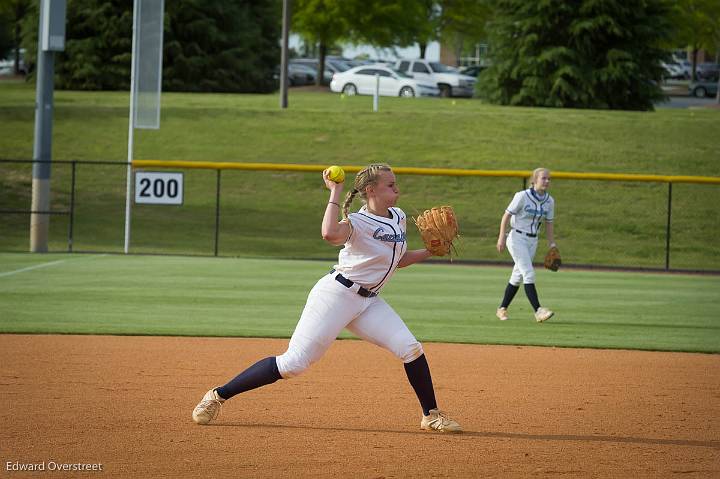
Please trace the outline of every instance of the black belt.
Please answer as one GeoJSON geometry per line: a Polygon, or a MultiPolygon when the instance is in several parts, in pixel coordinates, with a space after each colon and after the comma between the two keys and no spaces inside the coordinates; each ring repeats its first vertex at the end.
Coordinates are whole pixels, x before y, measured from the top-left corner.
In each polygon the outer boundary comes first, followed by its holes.
{"type": "MultiPolygon", "coordinates": [[[[348,288],[352,287],[355,283],[338,273],[335,277],[335,280],[343,285],[348,288]]],[[[369,290],[361,286],[358,290],[357,294],[363,297],[375,297],[378,293],[369,290]]],[[[331,273],[332,273],[336,270],[332,270],[331,273]]]]}
{"type": "Polygon", "coordinates": [[[532,234],[521,231],[516,229],[515,231],[519,233],[527,236],[533,238],[537,237],[537,234],[532,234]]]}

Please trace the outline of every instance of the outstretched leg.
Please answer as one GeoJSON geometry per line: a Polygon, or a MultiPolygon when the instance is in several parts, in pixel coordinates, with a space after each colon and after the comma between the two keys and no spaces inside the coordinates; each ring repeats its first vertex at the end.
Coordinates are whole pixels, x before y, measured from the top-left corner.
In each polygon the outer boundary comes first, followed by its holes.
{"type": "Polygon", "coordinates": [[[348,325],[346,328],[361,338],[379,346],[389,351],[403,361],[407,377],[419,400],[423,413],[421,428],[431,430],[446,432],[462,432],[461,427],[457,422],[447,417],[437,406],[430,370],[421,344],[415,338],[402,320],[392,308],[381,298],[377,297],[365,311],[348,325]]]}
{"type": "Polygon", "coordinates": [[[309,294],[307,302],[285,353],[276,357],[268,357],[255,363],[223,386],[209,390],[194,410],[192,416],[194,421],[199,424],[206,424],[217,417],[223,402],[238,394],[275,382],[279,379],[293,377],[299,375],[313,363],[321,358],[340,332],[352,319],[365,298],[351,292],[334,280],[333,276],[327,275],[319,280],[309,294]]]}
{"type": "Polygon", "coordinates": [[[278,370],[276,358],[272,356],[259,361],[250,367],[223,386],[217,388],[216,391],[222,400],[227,400],[238,394],[266,385],[271,384],[282,378],[278,370]]]}
{"type": "Polygon", "coordinates": [[[208,391],[193,411],[192,417],[195,422],[199,424],[207,424],[211,421],[216,418],[224,401],[240,393],[254,389],[269,384],[276,382],[281,377],[278,371],[275,357],[268,357],[256,363],[241,373],[225,385],[208,391]]]}

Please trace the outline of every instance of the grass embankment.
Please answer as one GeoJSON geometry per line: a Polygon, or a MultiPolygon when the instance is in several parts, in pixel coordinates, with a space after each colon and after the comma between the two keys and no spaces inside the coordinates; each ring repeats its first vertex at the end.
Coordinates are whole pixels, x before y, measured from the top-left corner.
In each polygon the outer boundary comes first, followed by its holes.
{"type": "MultiPolygon", "coordinates": [[[[542,165],[558,171],[720,176],[716,138],[720,137],[718,110],[661,110],[649,113],[492,107],[477,100],[412,99],[380,98],[380,111],[374,114],[370,97],[343,98],[333,94],[290,92],[288,111],[279,110],[277,95],[244,95],[163,93],[161,129],[136,131],[134,158],[147,159],[361,165],[381,161],[397,166],[529,170],[542,165]]],[[[667,185],[556,180],[551,188],[557,202],[556,232],[567,263],[649,267],[665,266],[665,232],[667,217],[667,185]]],[[[220,255],[318,258],[334,255],[319,239],[319,223],[327,195],[317,174],[292,173],[223,172],[222,181],[220,255]]],[[[410,214],[438,203],[451,203],[460,215],[463,238],[461,253],[466,260],[505,260],[493,250],[500,216],[520,184],[519,179],[406,177],[398,178],[403,195],[399,205],[410,214]]],[[[127,155],[128,93],[119,92],[85,92],[57,91],[55,97],[53,160],[126,161],[127,155]]],[[[131,252],[213,254],[216,175],[211,171],[186,171],[183,207],[134,206],[131,252]]],[[[121,251],[123,246],[125,167],[79,165],[77,175],[74,251],[121,251]]],[[[720,269],[716,204],[720,202],[719,186],[678,184],[673,189],[671,268],[720,269]]],[[[0,158],[32,159],[34,112],[34,85],[0,81],[0,158]]],[[[0,209],[30,209],[32,172],[29,166],[0,163],[0,209]]],[[[0,214],[0,251],[25,251],[28,244],[28,217],[0,214]]],[[[65,210],[70,204],[70,166],[53,165],[53,209],[65,210]]],[[[67,250],[68,217],[52,217],[51,247],[55,252],[67,250]]],[[[416,235],[412,234],[411,247],[420,245],[416,235]]]]}

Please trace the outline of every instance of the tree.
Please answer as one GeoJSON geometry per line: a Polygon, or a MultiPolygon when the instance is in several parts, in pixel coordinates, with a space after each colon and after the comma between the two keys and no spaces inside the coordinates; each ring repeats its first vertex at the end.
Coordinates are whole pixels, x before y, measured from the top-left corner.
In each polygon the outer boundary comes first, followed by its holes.
{"type": "Polygon", "coordinates": [[[404,8],[402,17],[408,19],[406,36],[410,36],[407,44],[418,44],[421,58],[425,58],[428,44],[434,41],[443,41],[449,44],[456,44],[461,48],[464,40],[477,41],[484,36],[484,27],[490,13],[490,8],[487,0],[414,0],[404,8]]]}
{"type": "Polygon", "coordinates": [[[169,90],[184,91],[247,92],[266,93],[274,90],[278,87],[273,75],[280,58],[280,41],[281,4],[275,0],[250,0],[229,2],[225,0],[178,0],[166,3],[166,13],[164,86],[169,90]]]}
{"type": "Polygon", "coordinates": [[[349,26],[346,39],[355,44],[368,44],[379,48],[402,47],[411,45],[415,43],[414,32],[416,27],[424,21],[423,17],[417,18],[418,5],[422,5],[424,1],[412,0],[397,0],[390,2],[383,0],[346,0],[342,2],[344,15],[349,26]]]}
{"type": "Polygon", "coordinates": [[[491,67],[480,76],[479,91],[489,101],[502,104],[532,106],[652,110],[654,103],[664,97],[660,85],[662,74],[660,62],[668,56],[662,45],[663,39],[671,35],[672,29],[669,19],[670,8],[666,0],[645,0],[641,2],[625,2],[621,0],[584,0],[576,2],[549,0],[530,2],[523,0],[496,0],[495,18],[491,25],[491,67]]]}
{"type": "Polygon", "coordinates": [[[418,16],[417,0],[398,0],[391,2],[380,0],[298,0],[293,7],[293,31],[298,32],[305,41],[318,46],[319,68],[317,80],[319,86],[324,74],[325,58],[329,49],[343,42],[368,44],[378,47],[403,47],[414,43],[416,25],[423,22],[418,16]]]}
{"type": "Polygon", "coordinates": [[[3,9],[0,9],[0,59],[4,59],[11,53],[14,46],[13,39],[13,33],[12,21],[8,12],[3,9]]]}
{"type": "Polygon", "coordinates": [[[130,67],[132,52],[132,4],[118,0],[111,1],[95,0],[69,0],[67,4],[66,19],[66,37],[65,50],[58,54],[55,66],[56,84],[59,89],[98,90],[128,90],[130,86],[130,67]]]}
{"type": "Polygon", "coordinates": [[[5,58],[8,53],[12,53],[14,60],[14,72],[16,75],[21,73],[20,62],[21,58],[20,54],[20,50],[22,39],[22,24],[31,7],[31,0],[4,0],[0,8],[0,58],[5,58]]]}
{"type": "Polygon", "coordinates": [[[411,36],[413,43],[417,43],[420,51],[420,58],[425,59],[428,44],[439,39],[441,34],[442,16],[443,11],[441,6],[438,2],[431,0],[418,0],[415,4],[414,15],[410,15],[409,18],[413,18],[413,23],[410,29],[411,36]]]}
{"type": "Polygon", "coordinates": [[[442,19],[440,27],[440,39],[446,45],[453,46],[457,58],[461,57],[464,50],[469,47],[473,50],[478,43],[487,42],[487,33],[486,26],[492,15],[492,9],[490,5],[490,0],[443,0],[442,5],[442,19]]]}
{"type": "MultiPolygon", "coordinates": [[[[279,59],[280,5],[277,0],[249,0],[228,2],[223,0],[176,0],[165,3],[163,65],[163,89],[173,91],[268,92],[277,88],[273,74],[279,59]]],[[[66,49],[57,56],[56,75],[58,88],[92,90],[127,90],[130,86],[133,4],[125,0],[67,0],[66,49]]],[[[32,8],[23,26],[24,36],[23,42],[27,49],[29,58],[34,58],[37,42],[37,10],[32,8]]]]}
{"type": "Polygon", "coordinates": [[[347,21],[347,17],[344,13],[342,0],[297,0],[293,5],[292,29],[308,40],[318,45],[319,53],[319,64],[316,84],[321,85],[323,80],[325,65],[325,59],[328,47],[333,45],[342,39],[348,37],[349,25],[347,21]]]}
{"type": "Polygon", "coordinates": [[[704,49],[720,51],[720,0],[681,0],[675,6],[675,20],[680,26],[677,36],[677,44],[687,45],[691,48],[692,66],[692,81],[697,80],[697,57],[700,50],[704,49]]]}

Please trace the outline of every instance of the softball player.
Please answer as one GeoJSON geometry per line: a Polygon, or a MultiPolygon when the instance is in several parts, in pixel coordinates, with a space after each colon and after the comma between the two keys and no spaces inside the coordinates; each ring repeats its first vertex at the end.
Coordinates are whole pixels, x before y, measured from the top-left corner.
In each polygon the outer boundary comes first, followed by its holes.
{"type": "Polygon", "coordinates": [[[539,168],[533,171],[531,188],[516,193],[502,217],[497,245],[498,252],[502,252],[506,245],[515,263],[502,302],[495,315],[501,320],[508,320],[507,310],[519,288],[521,280],[527,296],[535,312],[536,322],[544,322],[554,315],[553,311],[540,306],[535,285],[535,273],[533,267],[533,258],[536,252],[540,227],[544,220],[546,227],[547,239],[550,247],[555,246],[553,226],[554,212],[554,201],[548,192],[550,181],[550,171],[544,168],[539,168]],[[506,231],[510,223],[510,232],[506,231]]]}
{"type": "Polygon", "coordinates": [[[360,171],[355,178],[354,187],[347,195],[342,207],[342,220],[338,222],[343,183],[335,183],[328,178],[328,171],[323,172],[323,179],[330,192],[321,227],[323,239],[334,246],[344,245],[334,269],[319,280],[312,289],[286,352],[279,356],[266,358],[256,363],[223,386],[210,389],[195,408],[192,417],[197,424],[206,424],[216,418],[223,402],[240,393],[298,375],[322,357],[344,327],[356,335],[389,351],[402,361],[409,381],[419,400],[423,412],[421,429],[448,432],[461,432],[461,426],[437,408],[430,370],[421,345],[398,315],[379,294],[397,269],[425,260],[432,254],[426,249],[408,251],[406,240],[406,215],[395,206],[399,193],[394,174],[388,165],[373,164],[360,171]],[[348,209],[357,194],[365,204],[358,212],[348,215],[348,209]]]}

